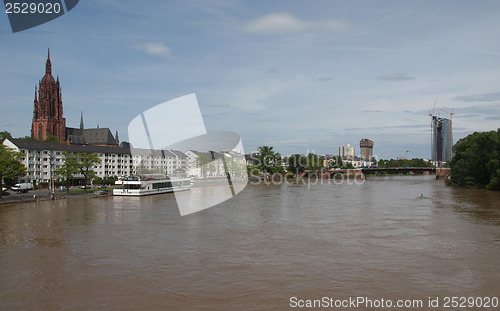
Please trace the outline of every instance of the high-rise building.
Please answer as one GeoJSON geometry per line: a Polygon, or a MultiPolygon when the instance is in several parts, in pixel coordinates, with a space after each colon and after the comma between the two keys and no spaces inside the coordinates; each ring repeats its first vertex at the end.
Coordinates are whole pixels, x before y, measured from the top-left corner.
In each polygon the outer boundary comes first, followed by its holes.
{"type": "Polygon", "coordinates": [[[38,139],[45,140],[51,135],[55,136],[59,142],[64,142],[66,137],[66,121],[63,117],[62,95],[58,76],[56,81],[52,75],[50,55],[50,51],[49,49],[46,65],[45,75],[43,77],[39,82],[38,91],[35,86],[35,93],[33,117],[32,123],[31,136],[38,139]]]}
{"type": "Polygon", "coordinates": [[[447,162],[451,160],[452,156],[452,124],[450,119],[443,118],[436,116],[432,116],[432,133],[431,160],[438,162],[447,162]]]}
{"type": "Polygon", "coordinates": [[[360,152],[361,158],[362,160],[371,161],[373,157],[373,150],[374,142],[368,139],[361,139],[360,142],[360,152]]]}
{"type": "Polygon", "coordinates": [[[349,144],[343,146],[339,146],[339,156],[343,159],[354,159],[355,153],[355,151],[354,146],[352,146],[349,144]]]}

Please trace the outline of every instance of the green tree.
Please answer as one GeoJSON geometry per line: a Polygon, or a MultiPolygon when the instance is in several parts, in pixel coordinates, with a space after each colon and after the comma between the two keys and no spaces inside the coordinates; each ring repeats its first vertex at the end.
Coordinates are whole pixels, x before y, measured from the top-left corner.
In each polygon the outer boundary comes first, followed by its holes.
{"type": "Polygon", "coordinates": [[[48,142],[54,142],[58,143],[59,142],[57,137],[53,135],[49,134],[46,139],[45,141],[48,142]]]}
{"type": "Polygon", "coordinates": [[[23,136],[25,137],[21,137],[20,139],[31,140],[40,140],[31,136],[23,136]]]}
{"type": "MultiPolygon", "coordinates": [[[[12,186],[15,182],[19,176],[23,176],[26,175],[26,170],[23,164],[19,160],[23,155],[1,144],[0,145],[0,190],[3,188],[3,182],[4,180],[7,186],[12,186]]],[[[0,191],[0,198],[0,200],[3,194],[3,191],[0,191]]]]}
{"type": "Polygon", "coordinates": [[[330,160],[329,161],[329,168],[333,169],[334,168],[343,168],[344,164],[342,159],[341,156],[332,156],[330,160]]]}
{"type": "Polygon", "coordinates": [[[308,169],[308,161],[307,157],[304,156],[299,154],[293,154],[288,158],[287,169],[290,172],[297,176],[302,173],[307,169],[308,169]]]}
{"type": "Polygon", "coordinates": [[[267,146],[260,146],[257,153],[253,153],[252,156],[255,160],[255,167],[261,172],[265,174],[267,173],[270,174],[278,172],[283,172],[282,162],[280,153],[274,152],[273,147],[267,146]]]}
{"type": "Polygon", "coordinates": [[[323,165],[321,157],[315,154],[309,153],[307,157],[307,166],[308,170],[312,171],[316,171],[322,168],[323,165]]]}
{"type": "Polygon", "coordinates": [[[6,139],[11,139],[12,137],[12,135],[7,131],[4,131],[0,132],[0,144],[6,139]]]}
{"type": "Polygon", "coordinates": [[[197,168],[200,168],[203,179],[204,177],[205,179],[209,172],[213,172],[215,169],[215,165],[209,155],[204,153],[197,153],[198,157],[196,159],[196,164],[195,164],[197,168]]]}
{"type": "Polygon", "coordinates": [[[227,155],[229,154],[223,154],[225,160],[227,173],[229,173],[232,179],[238,179],[244,177],[246,172],[246,166],[243,158],[227,155]]]}
{"type": "Polygon", "coordinates": [[[100,159],[96,154],[84,153],[80,153],[76,155],[76,160],[77,166],[79,173],[83,175],[85,184],[93,178],[96,174],[93,167],[100,163],[100,159]]]}
{"type": "Polygon", "coordinates": [[[344,164],[342,168],[347,169],[354,169],[354,167],[352,163],[351,162],[348,162],[344,163],[344,164]]]}
{"type": "Polygon", "coordinates": [[[500,135],[499,131],[481,132],[476,132],[458,141],[454,147],[454,156],[450,163],[452,183],[459,186],[477,188],[499,189],[498,180],[500,176],[500,135]]]}
{"type": "Polygon", "coordinates": [[[403,167],[433,167],[433,163],[425,162],[423,159],[419,158],[414,158],[409,160],[407,159],[398,159],[396,160],[392,159],[388,160],[380,159],[377,163],[380,168],[384,168],[403,167]]]}
{"type": "Polygon", "coordinates": [[[64,164],[59,167],[55,172],[56,176],[60,176],[64,178],[65,180],[66,186],[66,190],[69,194],[70,183],[70,180],[73,178],[74,174],[78,173],[78,169],[76,156],[73,154],[69,152],[65,151],[64,154],[65,160],[64,164]]]}

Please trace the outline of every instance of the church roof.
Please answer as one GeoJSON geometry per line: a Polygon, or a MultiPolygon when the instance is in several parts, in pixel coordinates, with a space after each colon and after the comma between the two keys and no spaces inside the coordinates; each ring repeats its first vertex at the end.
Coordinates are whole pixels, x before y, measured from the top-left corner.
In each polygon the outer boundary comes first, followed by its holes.
{"type": "Polygon", "coordinates": [[[103,128],[81,129],[71,128],[67,127],[67,137],[71,144],[82,144],[105,145],[118,145],[109,128],[103,128]]]}

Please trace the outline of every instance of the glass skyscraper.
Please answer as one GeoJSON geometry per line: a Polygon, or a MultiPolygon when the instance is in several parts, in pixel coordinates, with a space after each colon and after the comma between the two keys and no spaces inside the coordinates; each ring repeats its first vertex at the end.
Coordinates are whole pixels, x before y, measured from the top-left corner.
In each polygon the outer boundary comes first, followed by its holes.
{"type": "Polygon", "coordinates": [[[436,116],[432,116],[432,149],[431,159],[434,161],[443,162],[447,162],[451,160],[452,154],[452,124],[450,119],[443,118],[436,116]]]}

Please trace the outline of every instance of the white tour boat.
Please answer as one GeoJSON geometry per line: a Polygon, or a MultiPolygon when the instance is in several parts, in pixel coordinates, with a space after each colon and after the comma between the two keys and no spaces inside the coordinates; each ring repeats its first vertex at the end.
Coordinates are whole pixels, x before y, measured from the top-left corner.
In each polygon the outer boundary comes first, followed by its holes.
{"type": "Polygon", "coordinates": [[[122,186],[113,190],[113,195],[124,196],[141,196],[181,191],[189,190],[192,184],[191,179],[174,177],[170,178],[164,176],[160,177],[144,176],[123,180],[119,180],[114,183],[118,185],[122,186]]]}

